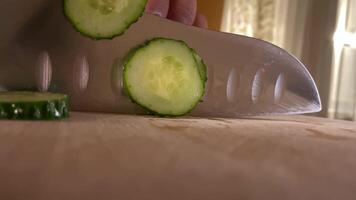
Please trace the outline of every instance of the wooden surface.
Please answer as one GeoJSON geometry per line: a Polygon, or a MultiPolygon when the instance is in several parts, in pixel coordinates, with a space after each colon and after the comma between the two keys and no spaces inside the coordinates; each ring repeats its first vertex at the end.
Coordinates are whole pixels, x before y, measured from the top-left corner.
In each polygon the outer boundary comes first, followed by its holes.
{"type": "Polygon", "coordinates": [[[356,199],[356,124],[352,123],[307,117],[281,117],[277,118],[228,120],[216,119],[161,119],[146,117],[76,113],[72,113],[72,119],[56,122],[22,122],[0,121],[0,199],[9,200],[115,200],[120,199],[131,200],[156,200],[163,199],[191,200],[284,199],[356,199]]]}

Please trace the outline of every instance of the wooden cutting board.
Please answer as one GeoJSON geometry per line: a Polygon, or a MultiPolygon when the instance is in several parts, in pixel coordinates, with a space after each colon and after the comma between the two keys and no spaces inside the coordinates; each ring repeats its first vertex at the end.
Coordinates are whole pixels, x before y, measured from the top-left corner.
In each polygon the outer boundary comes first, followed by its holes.
{"type": "Polygon", "coordinates": [[[7,200],[130,200],[201,200],[272,199],[351,199],[356,199],[356,127],[355,123],[300,116],[259,119],[241,119],[235,120],[213,119],[161,119],[150,117],[76,113],[72,113],[72,118],[57,122],[26,122],[0,121],[0,200],[7,200]]]}

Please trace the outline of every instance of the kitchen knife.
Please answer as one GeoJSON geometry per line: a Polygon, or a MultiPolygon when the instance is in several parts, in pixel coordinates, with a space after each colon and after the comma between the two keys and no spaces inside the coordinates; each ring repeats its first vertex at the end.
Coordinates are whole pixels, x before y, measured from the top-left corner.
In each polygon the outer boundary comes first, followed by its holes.
{"type": "Polygon", "coordinates": [[[48,1],[34,0],[33,5],[17,1],[6,0],[0,4],[5,13],[0,14],[0,25],[5,31],[0,36],[0,85],[9,89],[32,89],[47,90],[66,93],[71,97],[72,109],[78,111],[103,112],[112,112],[126,114],[140,114],[145,112],[126,97],[122,89],[122,59],[131,49],[149,39],[156,37],[166,37],[185,41],[191,47],[197,50],[208,66],[208,83],[205,99],[190,115],[202,117],[235,117],[257,115],[286,114],[297,114],[317,112],[321,110],[321,106],[319,94],[313,79],[303,64],[284,50],[264,41],[239,35],[217,32],[189,26],[148,14],[144,14],[141,19],[127,30],[125,34],[112,40],[95,41],[84,37],[74,30],[64,16],[61,1],[48,1]],[[25,13],[23,18],[15,18],[12,24],[10,19],[20,12],[25,13]]]}

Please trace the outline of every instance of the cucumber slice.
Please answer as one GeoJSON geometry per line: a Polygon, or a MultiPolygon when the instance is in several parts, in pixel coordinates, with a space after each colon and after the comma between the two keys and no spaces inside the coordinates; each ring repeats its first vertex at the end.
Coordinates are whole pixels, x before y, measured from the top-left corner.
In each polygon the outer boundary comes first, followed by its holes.
{"type": "Polygon", "coordinates": [[[157,114],[161,116],[181,116],[186,114],[196,107],[204,95],[206,79],[206,67],[196,52],[187,46],[186,42],[163,38],[156,38],[131,51],[124,62],[124,68],[123,79],[125,91],[132,100],[134,102],[148,110],[150,113],[157,114]]]}
{"type": "Polygon", "coordinates": [[[69,112],[68,110],[69,106],[68,95],[49,93],[27,92],[0,92],[0,119],[6,119],[41,120],[51,120],[65,118],[69,116],[69,112]]]}
{"type": "Polygon", "coordinates": [[[204,62],[200,56],[198,55],[196,51],[192,49],[194,57],[197,63],[201,78],[205,83],[208,79],[207,74],[207,68],[204,62]]]}
{"type": "Polygon", "coordinates": [[[142,15],[146,6],[147,0],[64,0],[64,13],[74,27],[78,31],[85,36],[89,37],[93,39],[111,39],[119,35],[123,34],[128,27],[132,24],[136,22],[142,15]]]}

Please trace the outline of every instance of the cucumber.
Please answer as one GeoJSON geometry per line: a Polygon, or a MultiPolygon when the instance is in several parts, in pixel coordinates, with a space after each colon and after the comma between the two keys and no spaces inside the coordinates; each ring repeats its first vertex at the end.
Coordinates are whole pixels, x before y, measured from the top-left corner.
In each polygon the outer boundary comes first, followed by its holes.
{"type": "Polygon", "coordinates": [[[192,49],[195,60],[196,60],[200,75],[203,81],[206,82],[208,80],[207,73],[207,69],[206,65],[202,59],[197,53],[196,51],[192,49]]]}
{"type": "Polygon", "coordinates": [[[98,40],[101,39],[111,39],[124,33],[127,28],[138,20],[142,15],[146,6],[147,0],[64,0],[64,14],[78,32],[85,36],[98,40]]]}
{"type": "Polygon", "coordinates": [[[133,102],[141,106],[153,114],[170,117],[185,115],[194,109],[203,97],[205,92],[205,85],[207,80],[206,75],[206,66],[200,57],[193,49],[189,48],[185,42],[171,39],[161,38],[155,38],[132,50],[125,59],[124,63],[123,82],[126,94],[130,97],[133,102]]]}
{"type": "Polygon", "coordinates": [[[69,101],[67,95],[51,93],[27,92],[0,92],[0,119],[8,119],[31,120],[49,120],[60,119],[64,118],[69,117],[69,101]]]}

